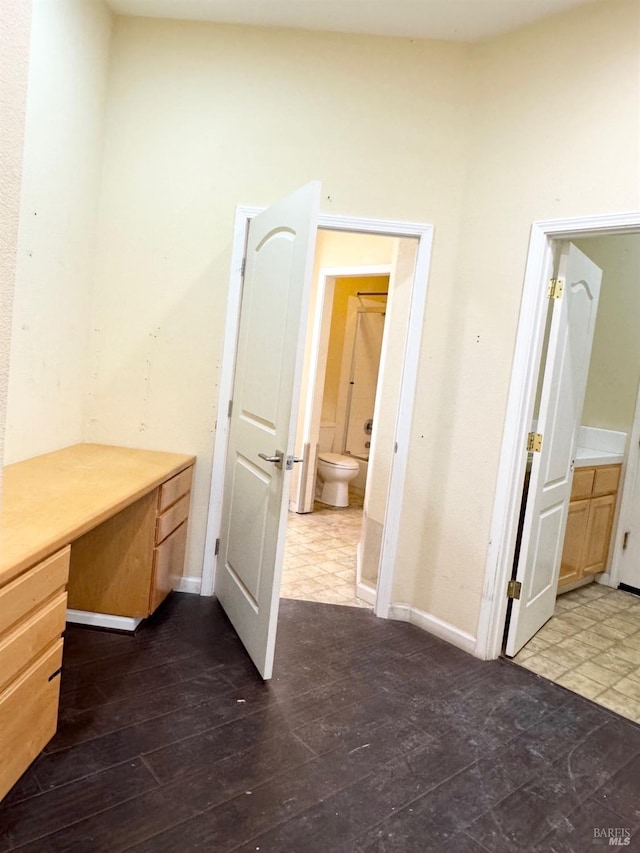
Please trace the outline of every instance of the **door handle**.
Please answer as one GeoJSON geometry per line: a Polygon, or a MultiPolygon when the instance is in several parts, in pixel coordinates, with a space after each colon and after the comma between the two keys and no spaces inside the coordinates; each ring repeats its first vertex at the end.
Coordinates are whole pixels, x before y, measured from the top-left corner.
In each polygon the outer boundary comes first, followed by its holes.
{"type": "Polygon", "coordinates": [[[274,464],[277,468],[282,469],[283,465],[284,453],[278,450],[277,449],[275,455],[270,456],[266,454],[262,453],[258,453],[258,456],[265,461],[269,462],[274,464]]]}
{"type": "Polygon", "coordinates": [[[293,456],[286,456],[286,470],[292,470],[295,463],[300,463],[304,462],[304,459],[293,456]]]}

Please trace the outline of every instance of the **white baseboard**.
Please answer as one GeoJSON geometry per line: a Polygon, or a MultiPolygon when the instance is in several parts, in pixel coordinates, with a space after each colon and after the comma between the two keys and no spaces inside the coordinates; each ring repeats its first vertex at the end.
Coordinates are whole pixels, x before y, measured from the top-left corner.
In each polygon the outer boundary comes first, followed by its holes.
{"type": "Polygon", "coordinates": [[[201,588],[202,578],[198,576],[183,576],[178,584],[175,588],[175,591],[185,593],[189,593],[200,594],[201,588]]]}
{"type": "Polygon", "coordinates": [[[476,641],[475,637],[430,614],[408,605],[398,604],[391,604],[389,611],[389,618],[410,623],[448,642],[464,651],[477,656],[476,649],[476,641]]]}
{"type": "Polygon", "coordinates": [[[366,602],[372,606],[375,606],[377,593],[376,594],[376,589],[362,582],[356,582],[356,597],[366,602]]]}
{"type": "Polygon", "coordinates": [[[114,630],[133,632],[143,620],[142,618],[126,617],[111,614],[107,614],[77,610],[73,609],[67,609],[66,621],[72,623],[96,627],[108,628],[114,630]]]}

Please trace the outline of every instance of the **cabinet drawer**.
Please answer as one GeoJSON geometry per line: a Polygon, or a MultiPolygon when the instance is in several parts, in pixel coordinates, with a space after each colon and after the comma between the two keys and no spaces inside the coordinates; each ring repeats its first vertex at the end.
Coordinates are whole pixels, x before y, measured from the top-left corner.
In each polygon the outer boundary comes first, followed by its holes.
{"type": "Polygon", "coordinates": [[[156,544],[160,543],[188,517],[190,500],[190,494],[187,493],[161,515],[158,517],[156,525],[156,544]]]}
{"type": "Polygon", "coordinates": [[[154,565],[153,580],[150,599],[150,612],[154,611],[162,601],[173,589],[182,575],[185,557],[187,530],[186,522],[179,527],[159,546],[154,551],[154,565]]]}
{"type": "Polygon", "coordinates": [[[595,468],[576,468],[573,473],[573,477],[571,493],[571,500],[580,500],[591,496],[594,480],[595,472],[595,468]]]}
{"type": "Polygon", "coordinates": [[[65,627],[67,594],[61,592],[58,596],[19,624],[0,641],[0,690],[4,689],[13,678],[24,669],[48,646],[55,640],[60,638],[65,627]]]}
{"type": "Polygon", "coordinates": [[[618,488],[621,470],[621,466],[617,465],[613,466],[600,466],[595,468],[595,475],[592,493],[593,497],[609,494],[613,494],[617,492],[618,488]]]}
{"type": "Polygon", "coordinates": [[[31,667],[0,695],[0,781],[0,799],[6,794],[55,734],[57,723],[60,677],[58,672],[61,666],[63,641],[59,640],[56,644],[35,661],[31,667]]]}
{"type": "Polygon", "coordinates": [[[0,636],[8,629],[40,604],[52,596],[55,592],[64,590],[68,577],[70,548],[66,547],[0,589],[0,636]]]}
{"type": "Polygon", "coordinates": [[[193,471],[192,465],[160,486],[159,495],[158,513],[161,513],[190,490],[191,486],[193,471]]]}

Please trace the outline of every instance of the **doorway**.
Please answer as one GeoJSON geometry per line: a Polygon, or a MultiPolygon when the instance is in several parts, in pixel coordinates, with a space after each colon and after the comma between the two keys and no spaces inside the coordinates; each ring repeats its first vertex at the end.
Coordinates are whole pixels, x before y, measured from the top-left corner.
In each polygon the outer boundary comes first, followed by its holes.
{"type": "MultiPolygon", "coordinates": [[[[496,511],[501,500],[500,488],[506,485],[508,433],[518,419],[523,426],[534,413],[538,368],[544,360],[544,319],[538,311],[543,306],[540,292],[541,278],[553,277],[554,246],[567,237],[604,269],[600,309],[579,435],[570,507],[573,514],[564,543],[559,592],[551,618],[515,655],[516,662],[633,719],[640,720],[640,597],[618,589],[636,477],[640,428],[638,421],[638,381],[640,377],[640,349],[635,345],[640,308],[640,239],[637,215],[534,225],[516,354],[496,511]],[[515,376],[528,385],[529,400],[514,390],[515,376]],[[577,494],[588,482],[589,495],[577,494]],[[522,410],[517,414],[512,407],[517,400],[522,410]],[[626,268],[627,282],[620,283],[626,268]],[[540,277],[535,285],[533,271],[540,277]]],[[[489,609],[485,606],[480,619],[480,636],[485,658],[500,652],[488,621],[489,609]]],[[[504,532],[512,536],[520,503],[515,493],[504,532]]],[[[493,613],[503,610],[493,629],[504,628],[507,597],[504,588],[493,613]]],[[[522,460],[510,460],[512,474],[522,460]]],[[[522,567],[522,555],[513,562],[522,567]]]]}
{"type": "Polygon", "coordinates": [[[416,242],[391,237],[358,233],[342,234],[319,229],[316,249],[315,276],[317,290],[308,321],[308,366],[303,383],[295,452],[306,460],[293,474],[281,596],[356,606],[375,605],[380,543],[376,536],[374,517],[383,527],[389,483],[388,476],[393,455],[392,433],[387,422],[395,418],[404,344],[407,336],[407,298],[414,275],[416,242]],[[317,467],[326,473],[328,463],[355,470],[348,474],[348,506],[337,504],[333,496],[334,485],[325,488],[317,467]],[[363,557],[368,559],[368,580],[363,579],[363,557]],[[339,260],[344,266],[332,266],[339,260]]]}
{"type": "MultiPolygon", "coordinates": [[[[385,235],[389,237],[417,238],[414,272],[409,284],[409,309],[401,358],[402,370],[397,405],[394,409],[394,447],[388,484],[388,497],[384,541],[381,546],[375,608],[376,615],[387,618],[389,612],[395,557],[398,542],[399,520],[407,461],[412,410],[423,321],[432,241],[432,226],[410,223],[321,215],[318,220],[319,227],[345,235],[355,233],[385,235]]],[[[261,210],[242,207],[237,211],[232,256],[232,267],[225,332],[225,341],[220,384],[220,416],[216,425],[212,478],[201,594],[212,595],[216,563],[215,539],[219,538],[225,465],[230,421],[225,415],[233,384],[236,345],[241,303],[243,260],[249,221],[261,210]]]]}

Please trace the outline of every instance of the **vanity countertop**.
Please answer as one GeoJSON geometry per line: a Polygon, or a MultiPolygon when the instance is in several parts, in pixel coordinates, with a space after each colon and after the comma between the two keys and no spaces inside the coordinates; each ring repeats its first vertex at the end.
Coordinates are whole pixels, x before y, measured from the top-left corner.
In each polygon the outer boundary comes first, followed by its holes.
{"type": "Polygon", "coordinates": [[[610,465],[623,463],[624,457],[624,453],[617,453],[580,446],[576,449],[575,468],[584,467],[591,467],[601,465],[610,465]]]}

